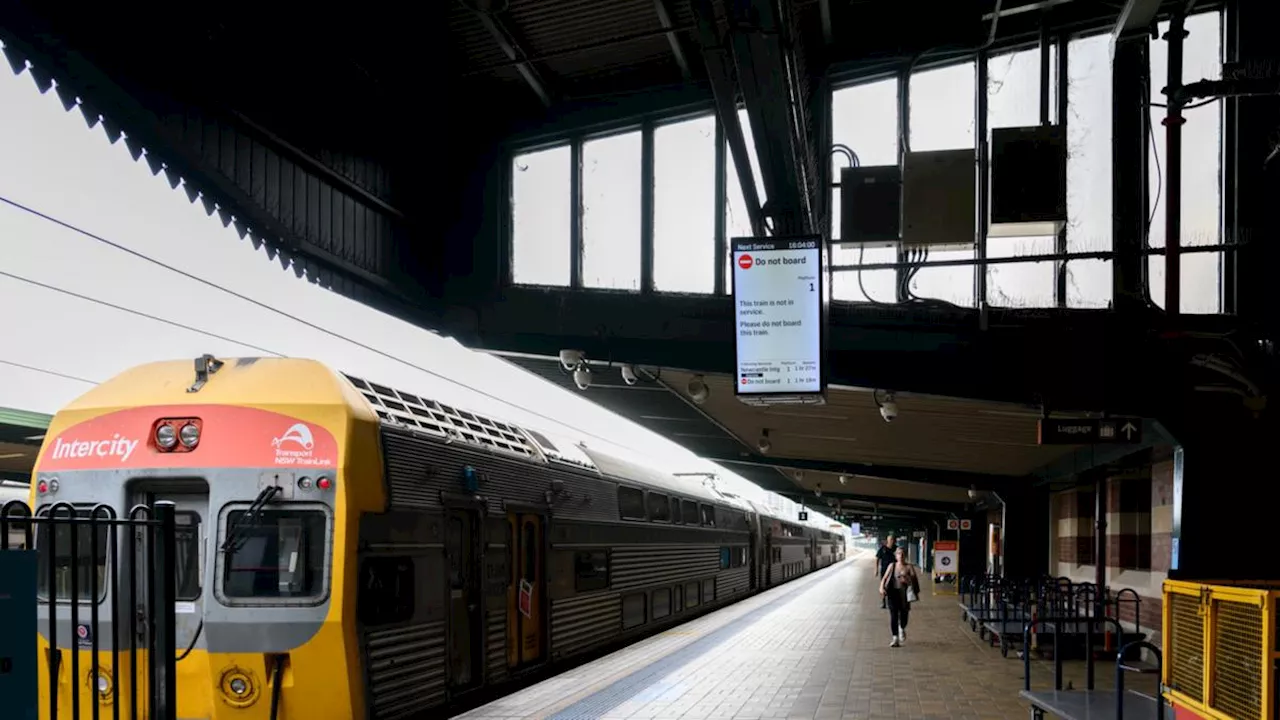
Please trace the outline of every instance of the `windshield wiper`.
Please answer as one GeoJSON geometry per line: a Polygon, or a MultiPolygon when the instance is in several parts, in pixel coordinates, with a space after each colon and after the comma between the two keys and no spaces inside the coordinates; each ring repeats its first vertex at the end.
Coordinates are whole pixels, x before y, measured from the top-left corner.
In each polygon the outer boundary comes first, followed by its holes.
{"type": "Polygon", "coordinates": [[[260,525],[262,520],[261,514],[266,505],[281,491],[280,487],[273,485],[263,489],[254,500],[247,511],[229,528],[226,539],[220,550],[225,553],[234,553],[239,551],[247,540],[246,531],[260,525]]]}

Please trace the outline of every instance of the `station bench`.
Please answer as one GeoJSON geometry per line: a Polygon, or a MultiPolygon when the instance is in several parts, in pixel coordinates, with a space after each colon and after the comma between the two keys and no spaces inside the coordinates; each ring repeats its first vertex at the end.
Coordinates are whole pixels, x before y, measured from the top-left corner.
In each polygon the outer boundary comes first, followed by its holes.
{"type": "MultiPolygon", "coordinates": [[[[1162,697],[1160,682],[1162,666],[1162,656],[1159,648],[1148,642],[1141,640],[1123,645],[1117,654],[1115,690],[1094,690],[1094,654],[1090,652],[1086,654],[1087,674],[1087,690],[1063,690],[1062,654],[1055,652],[1055,681],[1053,690],[1035,691],[1031,690],[1031,666],[1030,653],[1024,653],[1024,687],[1018,695],[1030,704],[1032,720],[1043,720],[1047,714],[1066,720],[1163,720],[1174,717],[1174,711],[1162,697]],[[1128,673],[1148,675],[1153,674],[1158,678],[1155,697],[1125,688],[1125,678],[1128,673]],[[1146,648],[1155,656],[1155,663],[1128,662],[1124,659],[1130,652],[1146,648]]],[[[1047,618],[1026,623],[1023,637],[1029,639],[1032,628],[1038,623],[1062,622],[1060,618],[1047,618]]]]}

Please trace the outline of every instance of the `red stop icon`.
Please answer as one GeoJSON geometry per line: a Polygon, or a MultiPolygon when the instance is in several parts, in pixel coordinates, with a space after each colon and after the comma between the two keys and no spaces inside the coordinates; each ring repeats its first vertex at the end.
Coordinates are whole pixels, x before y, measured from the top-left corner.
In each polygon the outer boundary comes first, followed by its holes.
{"type": "Polygon", "coordinates": [[[753,264],[753,258],[748,254],[741,254],[738,259],[738,265],[742,270],[750,269],[753,264]]]}

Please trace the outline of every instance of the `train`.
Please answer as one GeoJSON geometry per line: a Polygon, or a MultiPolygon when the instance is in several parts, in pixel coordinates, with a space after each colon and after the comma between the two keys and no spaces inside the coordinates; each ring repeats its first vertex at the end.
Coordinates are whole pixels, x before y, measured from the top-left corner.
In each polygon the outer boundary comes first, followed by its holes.
{"type": "MultiPolygon", "coordinates": [[[[844,535],[824,520],[779,515],[707,482],[671,475],[573,438],[512,424],[301,359],[204,357],[136,366],[96,386],[54,416],[34,470],[29,503],[39,517],[56,503],[71,503],[83,517],[102,504],[124,518],[133,507],[171,501],[175,519],[174,575],[177,718],[398,719],[432,715],[585,656],[655,632],[845,559],[844,535]]],[[[52,679],[47,664],[38,673],[43,718],[53,700],[64,715],[76,700],[84,717],[92,705],[122,701],[132,683],[124,646],[110,668],[111,618],[130,616],[131,593],[98,592],[98,677],[94,679],[83,633],[73,632],[67,593],[58,590],[51,609],[47,591],[38,611],[40,656],[48,656],[50,612],[55,614],[57,654],[76,653],[82,678],[70,677],[65,660],[52,679]]],[[[133,554],[120,545],[114,555],[98,543],[97,572],[84,574],[79,597],[91,598],[89,578],[129,578],[133,554]]]]}

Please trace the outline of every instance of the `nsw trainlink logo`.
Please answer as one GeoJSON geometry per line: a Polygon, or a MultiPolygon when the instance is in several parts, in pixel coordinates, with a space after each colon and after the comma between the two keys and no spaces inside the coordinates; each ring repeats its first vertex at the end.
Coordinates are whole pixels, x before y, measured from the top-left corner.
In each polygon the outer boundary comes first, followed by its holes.
{"type": "Polygon", "coordinates": [[[292,425],[282,434],[271,441],[275,451],[275,461],[277,465],[311,466],[326,465],[333,463],[333,458],[315,456],[315,441],[312,429],[305,423],[300,422],[292,425]]]}
{"type": "Polygon", "coordinates": [[[82,440],[76,439],[64,440],[60,437],[55,439],[55,443],[52,451],[51,459],[66,459],[95,457],[104,458],[118,458],[121,463],[126,462],[139,444],[139,440],[126,438],[115,432],[111,439],[82,440]]]}

